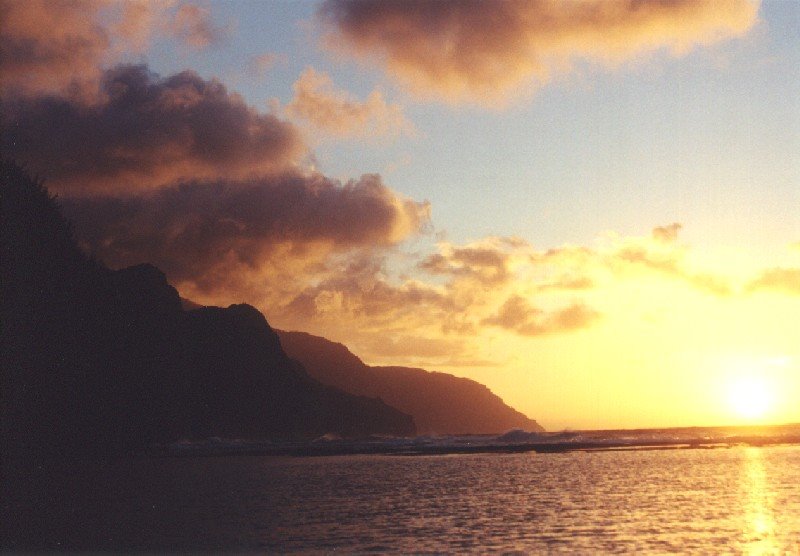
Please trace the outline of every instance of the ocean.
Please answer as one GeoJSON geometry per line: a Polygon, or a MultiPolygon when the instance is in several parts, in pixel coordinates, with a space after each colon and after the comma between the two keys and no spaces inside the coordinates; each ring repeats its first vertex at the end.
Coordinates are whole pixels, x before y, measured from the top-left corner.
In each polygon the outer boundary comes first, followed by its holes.
{"type": "MultiPolygon", "coordinates": [[[[494,551],[608,553],[614,552],[783,554],[800,552],[800,445],[792,444],[716,442],[699,446],[686,442],[642,448],[640,441],[629,449],[583,449],[584,435],[568,436],[580,449],[549,452],[519,451],[365,454],[307,457],[263,455],[222,455],[144,456],[96,461],[52,462],[46,465],[17,463],[15,483],[3,498],[4,548],[58,550],[330,552],[477,552],[494,551]]],[[[666,433],[607,433],[603,438],[661,438],[666,433]]],[[[457,445],[456,438],[440,439],[438,445],[457,445]]]]}

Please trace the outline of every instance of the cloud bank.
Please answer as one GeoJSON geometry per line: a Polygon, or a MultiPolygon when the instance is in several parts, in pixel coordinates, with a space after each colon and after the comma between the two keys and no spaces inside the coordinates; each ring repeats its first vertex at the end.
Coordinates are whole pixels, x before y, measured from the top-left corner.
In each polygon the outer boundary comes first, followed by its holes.
{"type": "Polygon", "coordinates": [[[190,70],[162,79],[143,66],[118,66],[103,73],[101,85],[102,101],[90,103],[68,96],[50,95],[15,98],[2,104],[6,127],[2,146],[5,154],[22,162],[48,178],[50,186],[65,194],[87,191],[121,192],[162,186],[180,179],[195,178],[240,178],[285,169],[301,159],[307,151],[298,132],[292,125],[270,114],[259,113],[217,80],[205,80],[190,70]]]}
{"type": "Polygon", "coordinates": [[[150,193],[124,197],[85,197],[67,200],[67,213],[74,218],[78,235],[94,254],[116,267],[148,261],[162,268],[172,280],[218,294],[233,294],[238,274],[261,276],[283,259],[307,260],[319,264],[333,252],[344,252],[357,248],[382,248],[393,244],[419,231],[429,218],[427,204],[401,198],[382,183],[379,176],[369,175],[343,184],[319,174],[264,177],[238,182],[224,180],[185,183],[150,193]]]}
{"type": "Polygon", "coordinates": [[[576,2],[515,0],[487,3],[480,0],[389,0],[378,2],[367,0],[325,0],[319,11],[319,17],[327,31],[326,45],[333,50],[381,64],[388,73],[419,95],[455,102],[467,101],[487,103],[500,100],[529,82],[544,83],[555,73],[565,71],[577,58],[615,64],[661,48],[679,56],[697,45],[706,45],[745,33],[755,23],[758,4],[747,0],[680,0],[647,2],[591,0],[576,2]]]}

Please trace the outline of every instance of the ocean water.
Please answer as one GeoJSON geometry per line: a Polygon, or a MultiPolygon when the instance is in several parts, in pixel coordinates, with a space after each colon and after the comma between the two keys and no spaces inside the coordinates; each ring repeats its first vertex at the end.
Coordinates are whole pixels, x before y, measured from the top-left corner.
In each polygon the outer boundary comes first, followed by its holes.
{"type": "Polygon", "coordinates": [[[572,451],[557,453],[486,453],[439,455],[352,455],[317,457],[239,456],[201,457],[149,457],[26,467],[3,501],[6,548],[166,551],[231,550],[278,552],[475,552],[495,551],[609,553],[614,552],[682,552],[766,554],[800,553],[800,445],[750,446],[736,445],[711,449],[572,451]]]}

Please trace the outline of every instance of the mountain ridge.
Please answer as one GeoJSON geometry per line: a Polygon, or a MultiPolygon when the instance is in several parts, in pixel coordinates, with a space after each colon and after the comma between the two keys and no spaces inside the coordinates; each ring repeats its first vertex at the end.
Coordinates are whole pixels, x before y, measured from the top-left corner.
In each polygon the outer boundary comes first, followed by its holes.
{"type": "Polygon", "coordinates": [[[3,263],[0,267],[0,386],[1,444],[3,455],[71,455],[83,453],[114,454],[135,452],[155,443],[212,436],[288,439],[312,438],[329,433],[354,437],[382,434],[406,436],[416,431],[411,417],[377,399],[351,395],[316,381],[284,353],[277,336],[263,315],[251,306],[240,305],[184,311],[178,293],[158,268],[146,263],[114,271],[82,253],[57,202],[41,183],[12,162],[0,161],[0,246],[3,263]]]}
{"type": "Polygon", "coordinates": [[[537,422],[509,406],[486,386],[473,380],[445,373],[417,368],[394,366],[368,366],[343,344],[304,332],[276,330],[284,349],[289,356],[301,362],[310,374],[322,382],[351,393],[376,397],[413,416],[419,434],[485,434],[502,433],[512,429],[523,429],[535,432],[545,431],[537,422]]]}

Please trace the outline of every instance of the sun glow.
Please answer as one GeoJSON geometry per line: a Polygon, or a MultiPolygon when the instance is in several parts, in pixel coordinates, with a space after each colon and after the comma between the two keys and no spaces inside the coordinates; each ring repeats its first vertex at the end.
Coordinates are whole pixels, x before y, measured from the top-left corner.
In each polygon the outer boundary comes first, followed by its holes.
{"type": "Polygon", "coordinates": [[[728,401],[731,408],[740,418],[754,420],[764,417],[773,407],[775,400],[774,390],[765,378],[754,376],[738,377],[728,385],[728,401]]]}

